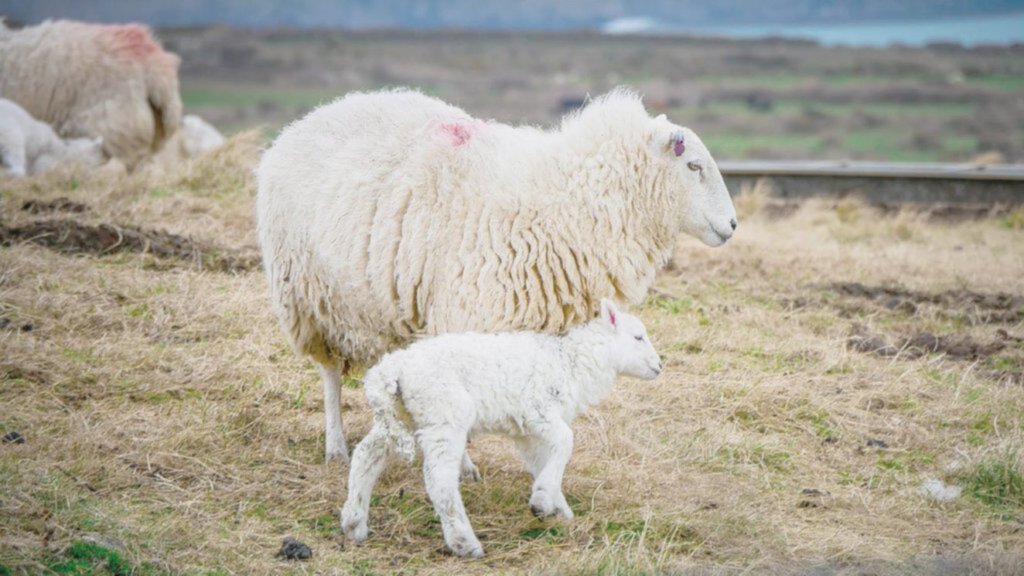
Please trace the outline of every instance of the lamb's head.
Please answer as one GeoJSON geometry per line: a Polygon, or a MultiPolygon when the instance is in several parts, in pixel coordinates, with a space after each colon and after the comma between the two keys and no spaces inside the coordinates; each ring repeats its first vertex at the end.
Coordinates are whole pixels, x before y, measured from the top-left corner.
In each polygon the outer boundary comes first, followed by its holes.
{"type": "Polygon", "coordinates": [[[720,246],[731,238],[737,226],[736,213],[729,194],[716,163],[702,141],[692,130],[672,124],[662,115],[652,121],[652,134],[649,141],[652,160],[665,174],[663,185],[678,207],[681,229],[710,246],[720,246]]]}
{"type": "Polygon", "coordinates": [[[602,298],[600,316],[596,321],[607,331],[611,331],[613,339],[608,348],[612,365],[618,373],[648,380],[655,378],[662,370],[660,357],[650,341],[643,322],[637,317],[619,310],[613,302],[602,298]]]}

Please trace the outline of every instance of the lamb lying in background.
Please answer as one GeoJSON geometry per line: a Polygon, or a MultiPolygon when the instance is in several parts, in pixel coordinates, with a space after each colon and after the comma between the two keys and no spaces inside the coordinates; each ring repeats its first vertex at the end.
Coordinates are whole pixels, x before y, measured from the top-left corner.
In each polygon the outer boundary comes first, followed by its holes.
{"type": "Polygon", "coordinates": [[[79,161],[90,167],[96,167],[103,164],[102,139],[77,138],[62,140],[48,124],[36,120],[17,104],[9,100],[0,98],[0,157],[8,174],[18,177],[40,174],[62,163],[79,161]]]}
{"type": "Polygon", "coordinates": [[[153,156],[152,163],[162,169],[167,170],[177,169],[184,162],[198,157],[221,146],[225,141],[223,135],[212,125],[197,115],[188,114],[182,117],[182,123],[174,134],[165,143],[158,153],[153,156]]]}
{"type": "Polygon", "coordinates": [[[483,550],[468,520],[459,491],[459,476],[477,478],[476,470],[464,451],[468,436],[480,432],[496,432],[512,436],[534,481],[529,507],[536,516],[574,517],[561,490],[563,472],[573,449],[573,433],[569,424],[578,413],[599,402],[611,389],[618,373],[651,380],[661,372],[660,360],[639,318],[618,311],[611,301],[603,299],[599,317],[559,337],[533,332],[447,334],[418,342],[403,350],[388,354],[366,374],[364,388],[375,417],[371,431],[354,451],[349,478],[349,494],[341,513],[341,525],[348,539],[361,543],[368,535],[367,519],[370,495],[391,453],[411,462],[417,441],[423,454],[426,490],[441,521],[446,544],[458,556],[482,557],[483,550]],[[415,439],[399,416],[399,405],[416,430],[415,439]]]}

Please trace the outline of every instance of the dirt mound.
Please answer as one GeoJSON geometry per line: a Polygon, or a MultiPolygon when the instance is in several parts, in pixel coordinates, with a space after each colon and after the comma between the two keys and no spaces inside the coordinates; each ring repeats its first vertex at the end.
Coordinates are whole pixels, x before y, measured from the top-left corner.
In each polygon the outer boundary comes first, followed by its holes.
{"type": "Polygon", "coordinates": [[[50,201],[38,200],[27,200],[22,205],[22,210],[32,214],[38,214],[58,212],[85,213],[91,210],[87,205],[64,198],[58,198],[50,201]]]}
{"type": "Polygon", "coordinates": [[[29,242],[69,254],[82,254],[103,255],[122,252],[143,253],[163,258],[189,262],[199,268],[227,272],[255,270],[259,265],[259,256],[255,251],[237,252],[204,245],[185,237],[161,231],[148,231],[133,227],[123,227],[110,224],[91,225],[68,219],[57,219],[32,222],[19,226],[10,226],[0,223],[0,245],[9,246],[17,242],[29,242]]]}
{"type": "Polygon", "coordinates": [[[980,342],[967,335],[960,334],[938,335],[927,332],[919,332],[890,343],[877,334],[871,333],[863,324],[854,324],[847,340],[847,346],[852,350],[888,357],[899,355],[907,359],[917,358],[930,353],[940,353],[955,359],[973,359],[986,358],[1004,350],[1008,340],[1016,339],[1001,330],[996,333],[997,338],[988,342],[980,342]]]}
{"type": "Polygon", "coordinates": [[[1024,320],[1024,296],[1005,293],[986,294],[965,290],[952,290],[931,294],[894,287],[868,286],[858,282],[830,283],[825,288],[846,296],[866,299],[891,310],[897,310],[913,314],[921,304],[930,304],[949,309],[966,309],[972,311],[980,323],[1014,323],[1024,320]]]}

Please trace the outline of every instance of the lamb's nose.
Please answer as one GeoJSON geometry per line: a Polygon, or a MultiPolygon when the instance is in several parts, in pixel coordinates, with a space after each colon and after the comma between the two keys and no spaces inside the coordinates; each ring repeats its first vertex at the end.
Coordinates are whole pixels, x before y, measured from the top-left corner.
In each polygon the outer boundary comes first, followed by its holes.
{"type": "Polygon", "coordinates": [[[734,218],[730,220],[730,224],[733,230],[735,230],[737,227],[737,222],[735,218],[734,218]]]}

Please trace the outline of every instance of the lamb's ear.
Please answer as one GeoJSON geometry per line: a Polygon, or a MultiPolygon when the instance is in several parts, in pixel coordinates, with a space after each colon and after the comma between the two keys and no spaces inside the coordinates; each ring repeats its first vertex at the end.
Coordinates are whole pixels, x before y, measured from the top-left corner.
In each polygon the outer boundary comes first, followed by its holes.
{"type": "Polygon", "coordinates": [[[601,299],[601,318],[607,322],[610,327],[614,329],[617,327],[617,319],[619,312],[614,302],[608,299],[601,299]]]}

